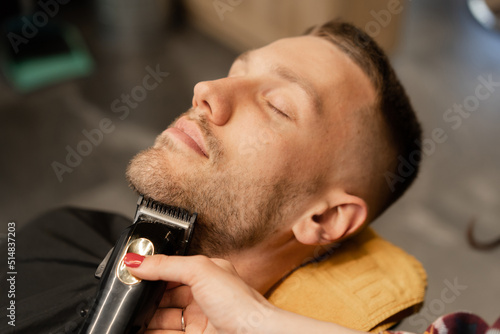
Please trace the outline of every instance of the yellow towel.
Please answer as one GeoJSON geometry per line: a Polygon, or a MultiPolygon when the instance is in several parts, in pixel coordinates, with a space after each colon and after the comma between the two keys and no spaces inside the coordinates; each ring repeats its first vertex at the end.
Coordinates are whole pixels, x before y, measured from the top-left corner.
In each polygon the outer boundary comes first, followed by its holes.
{"type": "Polygon", "coordinates": [[[426,274],[421,264],[412,256],[378,236],[372,229],[368,228],[353,238],[344,242],[329,258],[320,262],[309,264],[295,271],[282,282],[269,296],[269,301],[280,308],[320,320],[332,322],[354,329],[376,332],[388,328],[419,309],[423,303],[426,285],[426,274]]]}

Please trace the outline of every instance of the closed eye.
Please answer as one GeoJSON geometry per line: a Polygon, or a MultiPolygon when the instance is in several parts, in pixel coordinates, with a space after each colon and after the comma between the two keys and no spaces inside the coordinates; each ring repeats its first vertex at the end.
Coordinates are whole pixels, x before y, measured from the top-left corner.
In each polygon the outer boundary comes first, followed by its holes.
{"type": "Polygon", "coordinates": [[[267,100],[267,104],[270,109],[274,112],[283,117],[290,118],[289,116],[279,109],[277,108],[268,101],[267,100]]]}

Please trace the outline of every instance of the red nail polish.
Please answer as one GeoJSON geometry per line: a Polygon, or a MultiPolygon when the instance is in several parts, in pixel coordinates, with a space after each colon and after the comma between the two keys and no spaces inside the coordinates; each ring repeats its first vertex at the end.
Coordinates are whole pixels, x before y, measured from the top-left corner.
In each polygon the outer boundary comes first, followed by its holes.
{"type": "Polygon", "coordinates": [[[127,253],[124,258],[123,261],[127,267],[135,268],[139,267],[142,263],[145,257],[135,253],[127,253]]]}

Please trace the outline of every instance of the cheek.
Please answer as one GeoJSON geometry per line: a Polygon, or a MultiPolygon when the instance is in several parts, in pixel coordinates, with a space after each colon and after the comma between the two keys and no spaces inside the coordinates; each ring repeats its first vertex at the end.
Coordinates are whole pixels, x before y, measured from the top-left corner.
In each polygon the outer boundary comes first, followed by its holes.
{"type": "Polygon", "coordinates": [[[237,156],[244,157],[249,160],[258,158],[262,158],[274,151],[279,151],[279,147],[282,146],[282,137],[270,128],[264,128],[260,127],[250,131],[241,131],[235,144],[237,145],[236,150],[237,156]]]}
{"type": "Polygon", "coordinates": [[[249,139],[242,141],[238,147],[238,162],[245,171],[254,175],[259,178],[276,179],[274,180],[285,178],[299,180],[305,174],[303,169],[305,156],[297,142],[288,138],[284,138],[269,130],[262,130],[253,137],[249,139]]]}
{"type": "Polygon", "coordinates": [[[241,127],[236,131],[227,133],[229,139],[224,141],[227,143],[225,153],[227,153],[228,163],[239,167],[239,169],[247,173],[251,173],[256,176],[271,176],[279,172],[282,173],[282,169],[288,164],[291,157],[289,154],[290,150],[286,138],[271,127],[264,127],[260,126],[253,127],[248,126],[241,127]]]}
{"type": "Polygon", "coordinates": [[[236,167],[240,170],[258,177],[278,177],[287,176],[297,178],[305,177],[308,169],[315,164],[311,161],[315,156],[311,147],[315,140],[311,137],[315,134],[299,132],[304,132],[289,124],[270,118],[247,117],[240,115],[234,118],[232,124],[229,124],[217,134],[223,143],[225,153],[228,159],[227,166],[236,167]]]}

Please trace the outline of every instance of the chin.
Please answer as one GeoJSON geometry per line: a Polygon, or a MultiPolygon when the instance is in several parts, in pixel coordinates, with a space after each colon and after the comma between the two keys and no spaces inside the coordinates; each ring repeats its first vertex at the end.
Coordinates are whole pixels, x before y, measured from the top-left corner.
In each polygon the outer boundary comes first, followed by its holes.
{"type": "Polygon", "coordinates": [[[145,196],[168,205],[179,205],[175,203],[171,203],[172,199],[170,194],[175,193],[172,188],[174,184],[172,177],[172,171],[161,149],[152,147],[136,155],[130,162],[126,171],[126,177],[131,188],[138,193],[145,196]]]}

